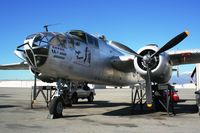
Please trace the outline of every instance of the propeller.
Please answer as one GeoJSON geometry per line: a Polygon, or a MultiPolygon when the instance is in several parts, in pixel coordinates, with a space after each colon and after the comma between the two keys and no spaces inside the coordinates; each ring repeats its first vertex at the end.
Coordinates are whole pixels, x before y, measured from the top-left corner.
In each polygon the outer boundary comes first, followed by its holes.
{"type": "Polygon", "coordinates": [[[111,41],[111,44],[116,47],[123,51],[124,51],[136,56],[137,57],[144,58],[136,52],[130,48],[121,43],[115,41],[111,41]]]}
{"type": "Polygon", "coordinates": [[[187,31],[185,31],[181,33],[172,39],[168,42],[155,53],[152,55],[152,57],[166,51],[170,49],[175,46],[183,40],[189,35],[189,32],[187,31]]]}
{"type": "Polygon", "coordinates": [[[151,77],[151,71],[148,64],[147,65],[147,75],[145,81],[146,79],[146,91],[145,89],[146,93],[146,101],[147,107],[150,107],[148,108],[152,107],[152,92],[151,77]]]}
{"type": "Polygon", "coordinates": [[[152,96],[152,90],[151,77],[152,63],[154,63],[154,59],[155,55],[158,55],[172,48],[182,41],[183,40],[189,35],[189,32],[187,31],[185,31],[176,36],[172,39],[169,41],[162,47],[156,52],[152,54],[153,53],[148,52],[146,55],[142,56],[137,53],[131,49],[124,45],[120,43],[113,41],[112,40],[112,45],[113,45],[124,51],[125,51],[142,59],[141,61],[143,62],[145,67],[146,67],[147,74],[145,79],[146,81],[146,99],[147,107],[152,107],[152,101],[153,103],[152,96]]]}
{"type": "Polygon", "coordinates": [[[181,33],[169,41],[162,47],[156,52],[153,54],[151,56],[149,52],[147,55],[144,55],[142,61],[143,59],[144,65],[145,65],[147,69],[146,84],[146,95],[147,101],[146,99],[147,107],[152,107],[152,93],[151,78],[151,68],[150,66],[153,60],[153,57],[156,55],[158,55],[172,48],[182,41],[183,40],[189,35],[189,32],[187,31],[185,31],[181,33]]]}

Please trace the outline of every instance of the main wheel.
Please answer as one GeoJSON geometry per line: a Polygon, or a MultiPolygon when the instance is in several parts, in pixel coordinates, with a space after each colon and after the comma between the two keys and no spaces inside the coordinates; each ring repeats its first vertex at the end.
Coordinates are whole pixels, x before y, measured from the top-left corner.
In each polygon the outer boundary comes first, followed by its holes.
{"type": "Polygon", "coordinates": [[[94,97],[93,93],[91,93],[88,98],[88,102],[93,102],[94,98],[94,97]]]}
{"type": "Polygon", "coordinates": [[[58,118],[62,117],[63,107],[63,101],[61,97],[54,97],[52,101],[50,103],[49,108],[49,112],[52,116],[53,114],[53,118],[58,118]]]}

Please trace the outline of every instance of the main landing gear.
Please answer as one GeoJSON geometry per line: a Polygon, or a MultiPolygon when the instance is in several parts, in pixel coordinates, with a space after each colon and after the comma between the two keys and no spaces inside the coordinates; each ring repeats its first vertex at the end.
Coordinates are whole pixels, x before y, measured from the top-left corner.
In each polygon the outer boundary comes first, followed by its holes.
{"type": "Polygon", "coordinates": [[[50,103],[49,108],[49,114],[48,118],[55,119],[55,118],[59,118],[63,116],[62,114],[64,107],[71,106],[72,106],[72,103],[70,97],[70,92],[72,88],[72,84],[71,82],[67,82],[64,80],[58,80],[57,85],[57,89],[56,93],[50,103]]]}

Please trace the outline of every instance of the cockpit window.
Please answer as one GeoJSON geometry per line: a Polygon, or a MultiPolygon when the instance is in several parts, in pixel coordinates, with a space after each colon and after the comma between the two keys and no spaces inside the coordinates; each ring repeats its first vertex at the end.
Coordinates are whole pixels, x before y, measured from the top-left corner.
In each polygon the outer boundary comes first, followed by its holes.
{"type": "Polygon", "coordinates": [[[36,35],[35,34],[34,43],[33,41],[33,46],[42,46],[50,44],[51,45],[55,45],[53,46],[59,45],[63,47],[65,47],[66,41],[66,40],[65,36],[61,34],[45,33],[40,33],[36,35]]]}
{"type": "Polygon", "coordinates": [[[96,48],[99,48],[98,40],[94,37],[88,34],[87,36],[88,42],[89,44],[96,48]]]}
{"type": "Polygon", "coordinates": [[[59,45],[63,47],[67,46],[66,45],[66,39],[64,35],[60,34],[59,34],[55,36],[50,39],[49,42],[51,45],[59,45]]]}
{"type": "Polygon", "coordinates": [[[54,45],[59,45],[60,43],[59,39],[57,37],[53,37],[49,42],[49,44],[54,45]]]}
{"type": "Polygon", "coordinates": [[[50,34],[46,35],[48,34],[45,35],[41,33],[39,34],[37,34],[34,39],[33,46],[33,47],[36,46],[41,46],[48,45],[49,39],[53,37],[54,36],[50,34]]]}
{"type": "Polygon", "coordinates": [[[68,42],[67,43],[69,48],[74,48],[74,39],[70,36],[68,36],[67,40],[68,38],[68,42]]]}
{"type": "Polygon", "coordinates": [[[63,48],[66,44],[67,43],[66,38],[64,35],[61,34],[56,37],[59,39],[60,43],[61,46],[62,44],[63,48]]]}
{"type": "Polygon", "coordinates": [[[37,34],[33,34],[28,36],[27,35],[26,40],[31,39],[33,39],[36,35],[37,34]]]}
{"type": "Polygon", "coordinates": [[[84,32],[77,30],[72,31],[68,32],[79,40],[85,43],[86,43],[86,37],[84,32]]]}

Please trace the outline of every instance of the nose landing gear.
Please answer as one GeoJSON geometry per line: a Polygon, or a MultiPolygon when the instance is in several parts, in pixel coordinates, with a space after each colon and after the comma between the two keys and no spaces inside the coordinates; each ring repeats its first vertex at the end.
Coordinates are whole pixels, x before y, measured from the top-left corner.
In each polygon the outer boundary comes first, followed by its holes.
{"type": "Polygon", "coordinates": [[[63,107],[64,103],[63,105],[63,99],[59,96],[55,96],[51,102],[49,106],[49,112],[52,119],[57,118],[63,117],[62,116],[62,114],[64,106],[63,107]]]}
{"type": "Polygon", "coordinates": [[[56,93],[51,101],[49,105],[49,113],[48,118],[54,119],[59,118],[63,116],[62,114],[64,107],[68,106],[72,106],[72,103],[70,97],[71,84],[72,83],[68,82],[62,80],[58,80],[57,85],[57,89],[56,93]]]}

